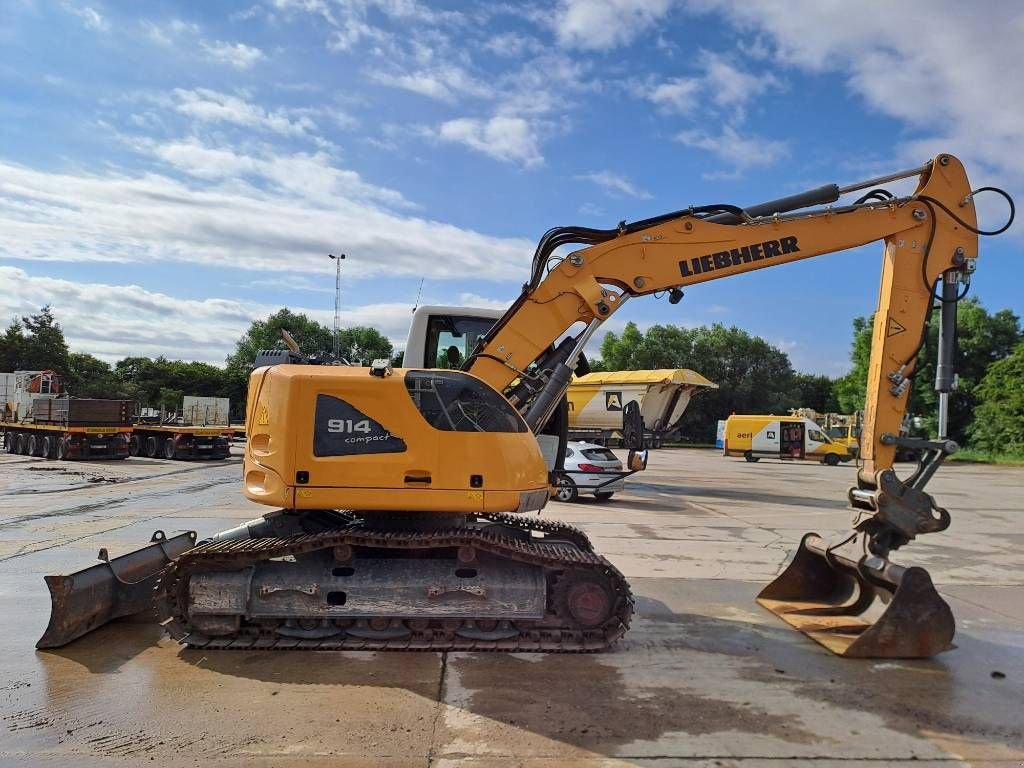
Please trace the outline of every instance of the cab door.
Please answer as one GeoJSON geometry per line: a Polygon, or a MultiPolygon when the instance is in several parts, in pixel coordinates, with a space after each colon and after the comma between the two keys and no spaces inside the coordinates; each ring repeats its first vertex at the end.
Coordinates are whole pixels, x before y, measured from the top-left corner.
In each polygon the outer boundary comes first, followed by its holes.
{"type": "Polygon", "coordinates": [[[802,459],[805,457],[805,424],[800,421],[781,421],[780,426],[780,458],[802,459]]]}

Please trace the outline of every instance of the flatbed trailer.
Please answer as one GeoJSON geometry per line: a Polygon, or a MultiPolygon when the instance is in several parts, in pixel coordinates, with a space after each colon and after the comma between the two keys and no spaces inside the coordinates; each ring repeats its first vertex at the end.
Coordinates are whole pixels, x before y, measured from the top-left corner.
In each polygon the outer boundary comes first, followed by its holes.
{"type": "Polygon", "coordinates": [[[226,426],[192,426],[168,424],[161,425],[151,424],[136,424],[133,428],[129,449],[131,455],[176,460],[205,459],[221,460],[229,456],[233,430],[226,426]]]}
{"type": "Polygon", "coordinates": [[[79,425],[39,424],[28,422],[16,422],[0,421],[0,433],[4,438],[4,447],[8,453],[41,457],[49,459],[84,460],[115,459],[126,459],[129,455],[129,447],[132,426],[104,425],[99,426],[79,425]]]}

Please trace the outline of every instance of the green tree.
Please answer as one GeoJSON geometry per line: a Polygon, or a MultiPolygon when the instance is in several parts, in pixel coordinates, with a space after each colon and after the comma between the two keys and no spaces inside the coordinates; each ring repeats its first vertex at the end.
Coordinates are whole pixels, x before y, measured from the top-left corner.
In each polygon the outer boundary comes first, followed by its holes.
{"type": "Polygon", "coordinates": [[[804,407],[811,408],[820,413],[836,413],[839,409],[835,391],[836,381],[828,376],[798,372],[794,374],[793,381],[792,408],[799,408],[804,407]]]}
{"type": "Polygon", "coordinates": [[[184,390],[167,387],[161,387],[158,392],[156,400],[156,407],[168,412],[179,411],[182,405],[183,399],[185,394],[184,390]]]}
{"type": "Polygon", "coordinates": [[[393,349],[391,343],[380,332],[373,328],[360,326],[339,330],[339,355],[353,364],[369,365],[374,359],[390,358],[393,349]]]}
{"type": "Polygon", "coordinates": [[[68,366],[64,380],[65,390],[75,397],[104,398],[117,399],[124,396],[121,383],[114,374],[111,365],[89,354],[81,353],[68,353],[68,366]]]}
{"type": "Polygon", "coordinates": [[[0,339],[0,372],[11,372],[24,368],[23,363],[26,341],[22,326],[18,320],[14,318],[0,339]]]}
{"type": "MultiPolygon", "coordinates": [[[[991,364],[1007,356],[1024,336],[1017,316],[1007,308],[990,315],[977,299],[972,297],[960,301],[957,307],[957,345],[956,368],[959,386],[950,399],[950,437],[961,442],[965,441],[977,402],[975,391],[991,364]]],[[[926,342],[920,353],[908,403],[908,412],[924,419],[925,431],[934,435],[937,410],[937,396],[934,390],[934,383],[938,336],[938,310],[932,313],[927,327],[926,342]]],[[[853,320],[854,337],[851,349],[852,370],[836,384],[836,393],[840,410],[848,413],[863,408],[872,336],[872,319],[860,317],[853,320]]]]}
{"type": "Polygon", "coordinates": [[[854,317],[853,322],[853,340],[851,344],[851,370],[835,382],[835,397],[839,412],[850,414],[863,409],[866,389],[872,337],[873,321],[873,317],[854,317]]]}
{"type": "Polygon", "coordinates": [[[21,363],[25,370],[53,370],[63,377],[68,372],[68,349],[63,332],[53,315],[51,308],[48,304],[34,315],[23,317],[21,321],[24,328],[24,349],[21,363]]]}
{"type": "Polygon", "coordinates": [[[285,348],[281,333],[282,329],[288,331],[298,344],[303,353],[308,355],[333,350],[332,330],[302,313],[295,313],[285,307],[263,320],[254,321],[246,332],[236,343],[235,351],[226,360],[228,388],[233,401],[241,401],[245,399],[248,381],[257,353],[263,349],[285,348]]]}
{"type": "Polygon", "coordinates": [[[973,422],[969,430],[973,447],[993,453],[1009,453],[1024,456],[1024,341],[1018,343],[1010,355],[992,364],[974,391],[978,404],[974,410],[973,422]]]}
{"type": "Polygon", "coordinates": [[[116,362],[114,374],[124,395],[136,400],[140,406],[177,410],[181,408],[181,396],[174,402],[170,402],[171,393],[178,392],[184,395],[190,395],[231,398],[234,405],[238,405],[242,402],[232,395],[229,373],[225,370],[206,363],[196,362],[170,361],[163,357],[153,359],[145,357],[129,357],[116,362]]]}
{"type": "Polygon", "coordinates": [[[718,389],[700,393],[693,399],[686,413],[684,434],[695,441],[713,441],[717,422],[732,413],[784,413],[794,400],[794,373],[787,355],[764,340],[734,327],[730,328],[717,324],[710,327],[687,328],[655,325],[642,334],[634,323],[628,323],[621,334],[607,333],[602,343],[602,361],[608,370],[637,370],[667,368],[691,368],[719,385],[718,389]]]}
{"type": "MultiPolygon", "coordinates": [[[[976,390],[992,363],[1007,357],[1022,338],[1018,317],[1007,308],[990,315],[975,297],[960,301],[957,308],[957,350],[955,368],[958,377],[957,388],[950,397],[950,436],[963,444],[967,439],[973,414],[978,403],[976,390]]],[[[938,335],[938,309],[932,315],[927,332],[927,342],[919,357],[920,372],[915,376],[908,407],[911,413],[922,417],[928,434],[936,434],[938,398],[934,388],[938,335]]]]}

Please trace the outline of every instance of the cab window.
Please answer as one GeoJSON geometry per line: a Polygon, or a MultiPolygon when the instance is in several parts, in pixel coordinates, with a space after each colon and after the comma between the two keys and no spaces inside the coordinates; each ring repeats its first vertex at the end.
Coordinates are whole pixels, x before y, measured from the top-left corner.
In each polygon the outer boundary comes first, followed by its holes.
{"type": "Polygon", "coordinates": [[[491,328],[495,322],[492,318],[461,317],[445,315],[432,315],[428,323],[424,363],[427,367],[451,370],[458,370],[472,352],[479,338],[491,328]]]}
{"type": "Polygon", "coordinates": [[[823,443],[828,443],[832,441],[823,433],[819,430],[815,429],[809,429],[808,432],[808,438],[816,442],[823,443]]]}
{"type": "Polygon", "coordinates": [[[416,407],[430,425],[439,430],[465,432],[506,432],[521,433],[529,430],[519,413],[503,397],[482,382],[467,374],[451,371],[408,371],[405,376],[406,387],[416,407]]]}

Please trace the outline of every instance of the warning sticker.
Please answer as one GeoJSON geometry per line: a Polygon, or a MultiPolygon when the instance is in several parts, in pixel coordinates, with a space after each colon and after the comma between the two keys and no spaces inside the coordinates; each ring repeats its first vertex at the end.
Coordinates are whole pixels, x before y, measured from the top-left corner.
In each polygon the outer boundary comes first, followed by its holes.
{"type": "Polygon", "coordinates": [[[907,328],[891,317],[888,318],[887,337],[891,337],[905,332],[907,328]]]}

